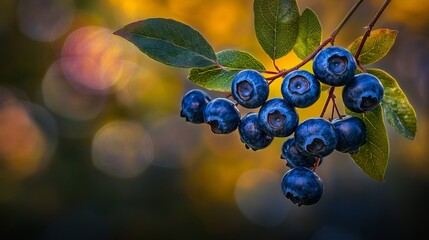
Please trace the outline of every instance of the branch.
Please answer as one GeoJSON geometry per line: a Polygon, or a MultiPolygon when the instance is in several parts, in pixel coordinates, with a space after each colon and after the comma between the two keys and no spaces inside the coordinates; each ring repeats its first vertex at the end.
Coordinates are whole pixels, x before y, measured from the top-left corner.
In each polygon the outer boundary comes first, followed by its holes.
{"type": "Polygon", "coordinates": [[[360,55],[364,45],[370,35],[371,32],[374,26],[379,19],[382,14],[391,1],[392,0],[386,0],[382,6],[378,11],[375,16],[371,21],[365,28],[366,30],[361,42],[356,53],[355,54],[355,58],[357,62],[359,67],[362,68],[360,64],[358,59],[360,55]]]}
{"type": "Polygon", "coordinates": [[[312,52],[309,56],[300,63],[297,65],[289,69],[281,71],[277,74],[271,77],[267,78],[266,78],[269,83],[273,82],[275,80],[280,77],[283,77],[289,73],[295,70],[299,69],[315,57],[316,54],[321,50],[328,44],[330,43],[334,43],[336,37],[342,28],[353,14],[359,6],[363,1],[364,0],[358,0],[355,4],[346,15],[340,23],[331,34],[329,38],[328,38],[319,45],[317,49],[312,52]]]}

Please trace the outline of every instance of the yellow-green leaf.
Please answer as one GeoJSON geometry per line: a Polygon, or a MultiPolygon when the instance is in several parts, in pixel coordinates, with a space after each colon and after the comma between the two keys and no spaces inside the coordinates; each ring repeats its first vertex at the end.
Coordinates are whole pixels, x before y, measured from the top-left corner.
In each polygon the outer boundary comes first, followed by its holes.
{"type": "Polygon", "coordinates": [[[231,91],[231,87],[232,81],[236,74],[240,71],[245,69],[266,70],[263,64],[248,53],[242,51],[236,50],[225,50],[216,54],[217,58],[219,62],[222,66],[227,67],[227,70],[221,69],[217,67],[195,68],[191,70],[188,79],[197,84],[207,89],[216,91],[227,92],[231,91]]]}
{"type": "Polygon", "coordinates": [[[384,114],[388,122],[396,131],[404,136],[409,139],[414,139],[416,133],[417,125],[416,115],[415,111],[404,93],[395,79],[387,73],[382,70],[378,69],[367,69],[368,73],[375,75],[382,83],[384,87],[385,94],[383,98],[382,103],[384,114]]]}
{"type": "MultiPolygon", "coordinates": [[[[367,65],[376,62],[384,57],[389,51],[393,45],[399,32],[395,30],[383,29],[372,30],[370,35],[367,39],[358,58],[359,62],[363,65],[367,65]]],[[[363,37],[360,37],[354,41],[347,49],[354,55],[357,51],[363,37]]]]}
{"type": "Polygon", "coordinates": [[[298,57],[303,60],[313,52],[320,45],[322,36],[322,28],[319,20],[317,16],[311,9],[307,8],[303,12],[300,17],[299,24],[299,31],[297,39],[293,50],[298,57]]]}
{"type": "Polygon", "coordinates": [[[383,181],[389,158],[389,142],[382,114],[381,106],[379,106],[370,112],[361,114],[352,112],[346,108],[346,113],[361,118],[364,122],[367,129],[367,134],[366,143],[360,147],[358,152],[350,155],[352,158],[359,167],[368,175],[374,179],[379,181],[383,181]]]}

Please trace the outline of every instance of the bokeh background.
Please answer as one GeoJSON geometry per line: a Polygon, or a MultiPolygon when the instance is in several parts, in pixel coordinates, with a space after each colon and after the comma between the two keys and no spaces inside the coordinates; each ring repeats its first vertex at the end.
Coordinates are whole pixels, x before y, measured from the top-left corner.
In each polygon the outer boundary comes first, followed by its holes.
{"type": "MultiPolygon", "coordinates": [[[[216,51],[231,48],[250,52],[272,69],[271,62],[257,43],[253,28],[252,1],[248,0],[93,0],[0,0],[0,239],[162,239],[166,238],[207,239],[257,238],[262,239],[386,239],[421,237],[427,235],[426,217],[429,212],[429,161],[427,155],[429,136],[428,120],[429,34],[429,2],[420,0],[393,1],[376,26],[400,30],[397,42],[387,57],[374,65],[387,71],[397,79],[417,111],[418,131],[415,141],[405,140],[388,125],[391,148],[390,162],[384,182],[380,183],[369,178],[356,166],[348,155],[336,153],[326,158],[318,172],[325,184],[325,192],[320,202],[312,206],[297,207],[282,196],[280,185],[281,178],[288,169],[279,157],[283,139],[276,139],[268,149],[256,152],[245,150],[236,133],[225,136],[213,135],[207,125],[192,125],[179,118],[181,96],[187,91],[198,87],[186,79],[188,71],[164,66],[143,55],[131,44],[111,32],[131,22],[151,17],[175,18],[197,28],[213,46],[216,51]]],[[[320,17],[326,38],[355,1],[324,1],[298,0],[300,8],[311,7],[320,17]]],[[[335,44],[345,46],[364,33],[363,27],[371,20],[382,0],[369,0],[364,3],[339,35],[335,44]]],[[[301,119],[315,116],[320,112],[326,93],[317,104],[306,110],[300,110],[301,119]]],[[[300,61],[293,53],[278,62],[283,69],[293,66],[300,61]]],[[[272,85],[271,96],[280,96],[279,81],[272,85]]],[[[214,97],[226,94],[209,92],[214,97]]]]}

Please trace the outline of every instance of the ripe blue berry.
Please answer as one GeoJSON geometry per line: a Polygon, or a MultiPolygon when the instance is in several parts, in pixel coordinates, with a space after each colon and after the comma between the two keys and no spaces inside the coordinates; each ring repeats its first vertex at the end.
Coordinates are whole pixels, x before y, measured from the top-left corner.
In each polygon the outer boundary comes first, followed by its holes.
{"type": "MultiPolygon", "coordinates": [[[[313,168],[316,162],[317,162],[317,158],[315,157],[303,155],[296,146],[295,143],[295,138],[291,137],[283,143],[282,147],[282,151],[281,158],[286,160],[286,165],[291,168],[300,167],[302,167],[313,168]]],[[[319,160],[319,166],[322,160],[322,159],[319,160]]]]}
{"type": "Polygon", "coordinates": [[[332,123],[334,127],[337,134],[338,140],[337,145],[335,149],[338,151],[346,153],[356,153],[361,145],[365,144],[367,135],[367,132],[365,124],[360,118],[349,115],[341,119],[335,119],[332,123]]]}
{"type": "Polygon", "coordinates": [[[295,132],[295,142],[297,148],[304,154],[309,156],[318,157],[324,157],[332,153],[335,148],[337,144],[338,140],[335,130],[332,124],[326,120],[322,118],[310,118],[301,123],[297,128],[295,132]]]}
{"type": "Polygon", "coordinates": [[[258,123],[258,115],[255,113],[250,113],[241,119],[238,129],[241,141],[245,144],[246,148],[250,148],[255,151],[266,147],[272,142],[273,138],[261,130],[258,123]]]}
{"type": "Polygon", "coordinates": [[[261,106],[267,100],[269,92],[269,87],[267,82],[263,76],[258,72],[254,70],[242,70],[237,74],[233,80],[231,90],[233,98],[242,106],[248,108],[256,108],[261,106]]]}
{"type": "Polygon", "coordinates": [[[288,171],[284,176],[281,184],[283,193],[285,197],[292,201],[294,204],[298,204],[298,206],[305,205],[311,205],[319,201],[323,193],[323,183],[319,176],[316,173],[309,169],[304,167],[296,167],[288,171]]]}
{"type": "Polygon", "coordinates": [[[286,101],[280,98],[273,98],[266,102],[261,108],[259,112],[258,122],[262,129],[264,131],[270,135],[276,137],[286,137],[293,133],[296,128],[298,124],[298,115],[295,109],[289,105],[286,101]]]}
{"type": "Polygon", "coordinates": [[[223,98],[216,98],[209,102],[206,106],[203,113],[205,122],[209,124],[213,133],[220,134],[225,134],[229,133],[233,131],[237,128],[240,121],[240,113],[234,103],[227,99],[223,98]]]}
{"type": "Polygon", "coordinates": [[[313,74],[307,71],[303,70],[296,70],[286,75],[282,83],[281,87],[281,91],[284,98],[289,104],[295,107],[304,108],[310,106],[317,101],[320,96],[320,84],[313,74]]]}
{"type": "Polygon", "coordinates": [[[182,101],[181,105],[182,109],[180,113],[181,117],[183,117],[188,121],[194,123],[202,123],[204,122],[203,113],[204,109],[211,99],[206,93],[202,91],[197,89],[194,89],[187,92],[182,99],[182,101]]]}
{"type": "Polygon", "coordinates": [[[313,71],[317,79],[318,79],[323,83],[332,86],[342,86],[346,84],[353,79],[356,69],[356,62],[353,55],[347,50],[339,47],[332,46],[326,48],[322,50],[315,56],[313,64],[313,71]]]}
{"type": "Polygon", "coordinates": [[[355,76],[353,80],[344,87],[343,90],[342,95],[345,106],[352,111],[358,113],[368,112],[376,108],[380,103],[383,97],[384,93],[384,88],[378,78],[373,75],[367,73],[363,73],[355,76]]]}

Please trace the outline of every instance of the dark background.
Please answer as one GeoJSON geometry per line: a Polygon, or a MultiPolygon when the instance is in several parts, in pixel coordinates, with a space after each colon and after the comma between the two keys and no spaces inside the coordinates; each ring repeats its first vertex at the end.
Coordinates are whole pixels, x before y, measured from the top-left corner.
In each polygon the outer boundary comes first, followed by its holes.
{"type": "MultiPolygon", "coordinates": [[[[151,17],[167,17],[180,20],[198,29],[217,51],[233,48],[249,51],[271,68],[271,62],[258,45],[253,30],[252,1],[112,0],[107,1],[59,0],[1,0],[0,5],[0,239],[122,239],[205,238],[315,239],[388,239],[425,237],[429,180],[427,108],[429,36],[429,2],[416,0],[393,1],[375,27],[400,30],[397,40],[388,56],[371,67],[382,68],[396,78],[416,110],[418,118],[418,132],[414,141],[406,140],[388,126],[391,154],[384,182],[378,182],[365,175],[348,155],[336,153],[327,158],[317,172],[324,181],[325,191],[320,203],[312,206],[296,207],[281,195],[280,178],[288,170],[278,156],[283,139],[277,139],[265,150],[254,152],[244,149],[236,133],[226,136],[213,136],[208,126],[188,124],[178,117],[182,94],[196,86],[186,79],[187,70],[166,67],[146,57],[129,43],[110,33],[130,22],[151,17]]],[[[355,1],[320,1],[300,0],[300,10],[310,7],[320,16],[326,38],[355,1]]],[[[336,44],[345,47],[364,32],[363,28],[373,16],[383,1],[366,1],[338,36],[336,44]]],[[[326,93],[314,107],[300,111],[300,119],[316,116],[324,102],[326,93]]],[[[278,62],[282,69],[293,66],[300,61],[292,53],[278,62]]],[[[271,97],[279,96],[279,81],[272,85],[271,97]]],[[[226,95],[208,91],[213,97],[226,95]]]]}

